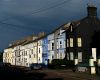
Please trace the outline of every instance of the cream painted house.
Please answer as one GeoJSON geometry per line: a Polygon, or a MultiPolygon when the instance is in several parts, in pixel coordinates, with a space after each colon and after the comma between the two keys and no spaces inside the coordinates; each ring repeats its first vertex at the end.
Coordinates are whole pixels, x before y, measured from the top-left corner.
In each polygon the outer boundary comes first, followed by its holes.
{"type": "Polygon", "coordinates": [[[42,40],[41,39],[37,41],[38,43],[37,50],[38,62],[38,63],[42,63],[42,40]]]}
{"type": "Polygon", "coordinates": [[[33,64],[36,60],[34,62],[34,51],[33,53],[34,48],[34,44],[32,43],[27,43],[23,45],[24,49],[24,53],[23,51],[24,54],[23,61],[24,59],[23,63],[24,61],[24,66],[29,67],[32,62],[33,64]]]}
{"type": "Polygon", "coordinates": [[[21,49],[20,51],[21,45],[18,45],[14,47],[15,60],[15,65],[20,66],[21,64],[21,57],[20,53],[21,49]]]}
{"type": "Polygon", "coordinates": [[[33,63],[38,63],[38,56],[37,51],[38,53],[37,47],[37,45],[38,47],[37,42],[33,42],[33,55],[31,59],[33,60],[33,63]]]}
{"type": "Polygon", "coordinates": [[[9,63],[13,64],[13,53],[12,55],[13,49],[12,48],[8,48],[4,50],[3,57],[3,62],[5,63],[9,63]]]}
{"type": "MultiPolygon", "coordinates": [[[[11,65],[21,66],[25,66],[28,67],[30,63],[34,62],[33,60],[32,62],[33,51],[34,47],[33,49],[33,43],[27,44],[25,43],[35,40],[37,37],[33,35],[28,37],[27,37],[21,40],[20,40],[13,42],[8,46],[10,47],[4,50],[3,58],[3,62],[6,63],[11,63],[11,65]],[[26,45],[23,45],[24,44],[26,45]]],[[[36,63],[36,60],[35,61],[36,63]]]]}

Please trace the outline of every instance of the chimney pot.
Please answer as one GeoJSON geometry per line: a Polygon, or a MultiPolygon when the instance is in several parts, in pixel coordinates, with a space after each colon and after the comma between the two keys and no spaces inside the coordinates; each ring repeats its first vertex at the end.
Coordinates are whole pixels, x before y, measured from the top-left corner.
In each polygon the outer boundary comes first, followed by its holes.
{"type": "Polygon", "coordinates": [[[91,4],[90,5],[89,4],[87,8],[88,16],[89,17],[97,17],[97,7],[91,4]]]}

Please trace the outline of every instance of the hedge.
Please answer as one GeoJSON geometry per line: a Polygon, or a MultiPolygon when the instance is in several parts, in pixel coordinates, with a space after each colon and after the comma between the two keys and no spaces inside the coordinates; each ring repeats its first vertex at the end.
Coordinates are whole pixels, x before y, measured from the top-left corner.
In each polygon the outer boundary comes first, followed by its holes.
{"type": "Polygon", "coordinates": [[[49,68],[70,68],[74,67],[74,61],[62,59],[55,59],[53,60],[52,61],[50,65],[49,63],[49,68]],[[63,65],[65,66],[62,66],[63,65]]]}

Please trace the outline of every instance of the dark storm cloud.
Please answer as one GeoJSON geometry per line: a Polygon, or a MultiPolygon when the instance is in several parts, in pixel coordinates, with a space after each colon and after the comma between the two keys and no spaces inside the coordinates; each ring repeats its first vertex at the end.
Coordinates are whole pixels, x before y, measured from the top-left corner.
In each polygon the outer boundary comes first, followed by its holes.
{"type": "MultiPolygon", "coordinates": [[[[79,19],[86,16],[87,15],[86,10],[87,2],[88,4],[89,0],[0,0],[0,21],[2,21],[8,24],[4,24],[0,23],[0,40],[0,44],[1,50],[8,46],[8,42],[9,43],[14,40],[19,39],[26,36],[31,34],[33,33],[37,33],[41,31],[49,32],[63,24],[63,23],[79,19]],[[54,5],[55,7],[53,8],[49,8],[52,7],[53,7],[54,5]],[[62,3],[65,1],[66,1],[66,3],[62,3]],[[60,4],[58,5],[56,4],[60,4]],[[55,5],[57,5],[56,7],[55,5]],[[11,24],[13,25],[10,25],[11,24]]],[[[99,14],[100,12],[100,1],[98,0],[94,0],[93,2],[97,5],[98,8],[98,12],[99,14]]],[[[99,17],[100,17],[100,15],[98,14],[99,17]]]]}

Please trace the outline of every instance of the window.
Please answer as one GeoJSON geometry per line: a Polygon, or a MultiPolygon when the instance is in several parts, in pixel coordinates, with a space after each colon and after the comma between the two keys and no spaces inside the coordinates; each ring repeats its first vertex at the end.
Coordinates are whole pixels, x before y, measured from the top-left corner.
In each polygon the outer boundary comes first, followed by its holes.
{"type": "Polygon", "coordinates": [[[13,60],[12,58],[12,62],[13,64],[13,60]]]}
{"type": "Polygon", "coordinates": [[[25,64],[28,65],[28,63],[25,64]]]}
{"type": "Polygon", "coordinates": [[[69,47],[69,39],[67,39],[67,47],[69,47]]]}
{"type": "Polygon", "coordinates": [[[20,62],[20,57],[18,61],[20,62]]]}
{"type": "Polygon", "coordinates": [[[39,49],[39,54],[40,52],[40,47],[39,49]]]}
{"type": "Polygon", "coordinates": [[[70,28],[72,33],[73,29],[72,25],[71,24],[71,26],[70,28]]]}
{"type": "Polygon", "coordinates": [[[39,56],[39,60],[40,62],[40,58],[39,56]]]}
{"type": "Polygon", "coordinates": [[[70,52],[70,60],[74,60],[74,57],[73,52],[70,52]]]}
{"type": "Polygon", "coordinates": [[[33,53],[33,48],[31,51],[32,55],[33,53]]]}
{"type": "Polygon", "coordinates": [[[57,42],[57,50],[58,48],[58,40],[57,42]]]}
{"type": "Polygon", "coordinates": [[[29,58],[31,58],[31,55],[29,55],[29,58]]]}
{"type": "Polygon", "coordinates": [[[22,51],[22,55],[23,57],[23,53],[22,51]]]}
{"type": "Polygon", "coordinates": [[[70,38],[70,47],[73,47],[73,38],[70,38]]]}
{"type": "Polygon", "coordinates": [[[81,38],[77,38],[77,41],[78,47],[82,47],[82,43],[81,38]]]}
{"type": "Polygon", "coordinates": [[[25,55],[25,50],[24,52],[24,57],[25,55]]]}
{"type": "Polygon", "coordinates": [[[69,60],[69,53],[67,53],[67,60],[69,60]]]}
{"type": "Polygon", "coordinates": [[[62,48],[62,41],[60,41],[60,48],[62,48]]]}
{"type": "Polygon", "coordinates": [[[27,62],[27,58],[24,58],[24,62],[27,62]]]}
{"type": "Polygon", "coordinates": [[[52,55],[52,59],[54,59],[54,55],[52,55]]]}
{"type": "Polygon", "coordinates": [[[62,53],[60,53],[60,59],[62,59],[62,53]]]}
{"type": "Polygon", "coordinates": [[[52,43],[52,50],[54,50],[54,43],[52,43]]]}
{"type": "Polygon", "coordinates": [[[97,54],[96,55],[97,51],[96,48],[92,48],[92,56],[95,62],[97,58],[96,56],[97,54]]]}
{"type": "Polygon", "coordinates": [[[35,59],[35,55],[34,53],[34,57],[35,59]]]}
{"type": "Polygon", "coordinates": [[[82,52],[78,52],[78,61],[81,62],[82,62],[82,52]]]}
{"type": "Polygon", "coordinates": [[[26,52],[26,57],[27,55],[27,50],[26,52]]]}
{"type": "Polygon", "coordinates": [[[60,43],[61,44],[62,44],[61,40],[60,43]]]}

